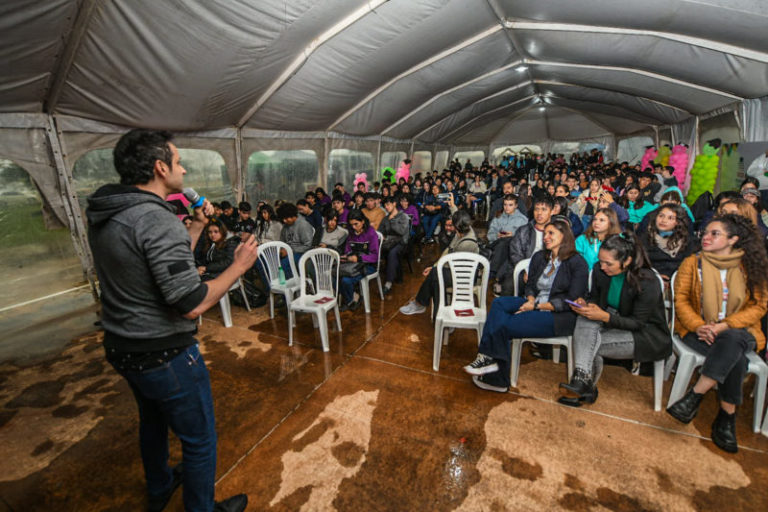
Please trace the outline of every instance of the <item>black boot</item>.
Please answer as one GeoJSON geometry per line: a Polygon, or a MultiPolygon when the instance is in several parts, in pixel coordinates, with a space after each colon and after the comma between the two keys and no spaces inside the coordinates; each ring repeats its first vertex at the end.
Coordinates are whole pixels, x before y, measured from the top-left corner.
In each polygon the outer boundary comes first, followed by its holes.
{"type": "Polygon", "coordinates": [[[731,453],[737,453],[738,449],[735,428],[735,423],[736,413],[730,414],[726,413],[721,407],[712,425],[711,437],[716,446],[725,451],[731,453]]]}
{"type": "Polygon", "coordinates": [[[691,389],[678,401],[667,408],[667,412],[676,419],[681,422],[686,424],[690,423],[697,414],[704,395],[695,392],[691,389]]]}
{"type": "Polygon", "coordinates": [[[583,403],[593,404],[597,399],[598,393],[596,386],[594,386],[590,377],[584,370],[577,368],[574,373],[569,383],[560,383],[560,391],[563,396],[558,401],[559,403],[574,407],[578,407],[583,403]]]}

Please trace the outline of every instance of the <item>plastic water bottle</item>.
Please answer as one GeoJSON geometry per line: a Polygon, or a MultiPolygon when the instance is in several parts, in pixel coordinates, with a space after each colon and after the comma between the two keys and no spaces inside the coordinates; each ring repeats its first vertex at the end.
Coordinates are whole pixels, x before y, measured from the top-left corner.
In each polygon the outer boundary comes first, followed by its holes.
{"type": "Polygon", "coordinates": [[[285,273],[282,267],[283,266],[279,266],[278,271],[278,278],[279,284],[284,285],[286,282],[286,278],[285,273]]]}

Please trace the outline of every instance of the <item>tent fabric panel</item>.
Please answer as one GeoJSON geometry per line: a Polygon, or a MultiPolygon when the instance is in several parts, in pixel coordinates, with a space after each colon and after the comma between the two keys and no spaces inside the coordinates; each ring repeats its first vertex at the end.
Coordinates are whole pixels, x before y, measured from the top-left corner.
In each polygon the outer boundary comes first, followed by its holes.
{"type": "Polygon", "coordinates": [[[690,116],[686,112],[663,105],[644,98],[616,91],[569,85],[560,85],[552,83],[536,84],[542,96],[552,95],[566,99],[575,99],[595,102],[620,107],[629,111],[655,119],[659,123],[665,123],[669,124],[680,121],[690,116]]]}
{"type": "Polygon", "coordinates": [[[760,98],[744,101],[741,106],[742,132],[742,137],[745,142],[755,142],[768,140],[768,96],[760,98]]]}
{"type": "Polygon", "coordinates": [[[637,122],[631,119],[613,115],[606,114],[598,112],[590,112],[588,117],[613,133],[617,135],[629,135],[641,132],[646,132],[652,129],[648,124],[637,122]]]}
{"type": "Polygon", "coordinates": [[[649,125],[655,125],[660,124],[659,121],[630,111],[621,107],[585,100],[557,97],[545,98],[546,102],[551,104],[584,111],[591,113],[600,113],[619,117],[623,117],[634,122],[649,125]]]}
{"type": "MultiPolygon", "coordinates": [[[[0,128],[0,157],[11,160],[28,172],[38,189],[45,205],[44,212],[51,212],[54,216],[53,223],[63,226],[69,226],[64,199],[64,194],[60,187],[57,170],[51,159],[51,152],[45,129],[24,129],[0,128]]],[[[46,219],[46,225],[50,224],[51,219],[46,219]]]]}
{"type": "MultiPolygon", "coordinates": [[[[468,123],[472,124],[480,122],[488,116],[500,111],[509,112],[515,112],[530,106],[534,100],[533,98],[526,100],[530,91],[524,88],[513,90],[507,93],[498,95],[469,105],[443,119],[420,137],[426,140],[449,141],[454,132],[464,128],[468,123]]],[[[501,117],[497,114],[493,119],[501,117]]]]}
{"type": "Polygon", "coordinates": [[[550,65],[536,65],[529,68],[536,79],[560,81],[590,87],[607,89],[645,97],[680,108],[692,113],[703,113],[731,103],[734,99],[656,78],[621,70],[590,68],[566,67],[550,65]]]}
{"type": "Polygon", "coordinates": [[[62,94],[59,110],[64,113],[100,119],[115,123],[173,129],[203,129],[234,124],[268,86],[321,30],[336,21],[339,12],[350,8],[355,2],[338,0],[318,8],[309,0],[286,3],[274,0],[260,3],[200,2],[194,3],[156,2],[138,4],[109,2],[95,13],[62,94]],[[291,31],[291,37],[284,37],[280,44],[274,44],[284,31],[291,31]],[[167,94],[171,84],[175,84],[179,94],[167,94]],[[163,37],[168,34],[179,34],[176,38],[163,37]],[[312,15],[301,24],[301,17],[312,15]]]}
{"type": "Polygon", "coordinates": [[[466,82],[476,77],[514,62],[520,59],[503,31],[499,31],[495,34],[479,41],[449,56],[439,60],[401,79],[374,98],[334,129],[351,134],[360,134],[381,133],[386,127],[431,98],[436,91],[448,89],[466,82]]]}
{"type": "Polygon", "coordinates": [[[482,101],[495,93],[511,89],[519,91],[519,98],[535,94],[534,85],[528,81],[518,72],[514,70],[508,70],[458,89],[437,99],[387,133],[402,137],[413,137],[450,114],[475,103],[482,101]]]}
{"type": "Polygon", "coordinates": [[[549,0],[545,3],[538,0],[499,0],[500,8],[508,18],[628,28],[658,30],[661,26],[666,32],[678,33],[718,41],[754,50],[768,52],[768,38],[754,36],[763,33],[768,23],[768,4],[762,0],[687,0],[672,2],[665,0],[646,0],[642,2],[622,2],[621,9],[616,8],[615,0],[593,0],[589,2],[574,2],[570,0],[549,0]]]}
{"type": "Polygon", "coordinates": [[[0,32],[3,42],[0,46],[0,108],[0,112],[41,112],[52,76],[57,67],[58,59],[64,48],[65,36],[73,25],[79,1],[71,0],[53,0],[42,2],[31,2],[27,0],[4,0],[0,5],[0,32]]]}
{"type": "Polygon", "coordinates": [[[544,140],[548,139],[546,120],[542,112],[537,109],[531,109],[518,117],[511,120],[508,118],[501,119],[494,123],[493,132],[489,133],[494,144],[509,144],[526,143],[539,140],[544,140]]]}
{"type": "Polygon", "coordinates": [[[321,130],[326,128],[347,110],[388,80],[449,48],[482,32],[497,22],[486,5],[478,9],[476,3],[459,0],[425,0],[418,2],[392,1],[385,3],[318,49],[303,66],[259,111],[247,126],[269,129],[321,130]]]}
{"type": "Polygon", "coordinates": [[[667,40],[656,37],[636,35],[529,30],[514,30],[515,34],[522,40],[522,44],[532,58],[543,61],[571,62],[607,66],[630,67],[665,75],[681,80],[705,86],[744,97],[760,96],[768,87],[768,64],[680,42],[667,40]]]}

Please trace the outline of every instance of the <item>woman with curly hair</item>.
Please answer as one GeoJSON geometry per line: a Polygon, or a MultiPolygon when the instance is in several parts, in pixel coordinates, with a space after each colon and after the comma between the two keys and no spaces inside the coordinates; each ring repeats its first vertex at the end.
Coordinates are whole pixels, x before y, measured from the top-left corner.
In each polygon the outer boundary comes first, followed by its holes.
{"type": "Polygon", "coordinates": [[[640,236],[640,240],[645,249],[650,261],[651,265],[662,277],[666,282],[676,272],[682,261],[694,252],[696,243],[694,238],[690,235],[688,225],[685,220],[686,214],[682,207],[673,203],[669,203],[661,206],[657,211],[654,219],[640,236]]]}
{"type": "Polygon", "coordinates": [[[720,408],[712,426],[711,438],[720,449],[733,453],[738,451],[735,429],[736,407],[742,403],[742,386],[748,364],[746,353],[764,348],[766,339],[761,329],[761,319],[766,314],[768,297],[768,259],[763,243],[750,220],[737,214],[727,214],[713,218],[703,231],[701,252],[690,256],[681,264],[674,287],[675,294],[676,330],[685,344],[705,356],[699,379],[686,395],[667,409],[668,413],[683,423],[689,423],[697,414],[704,395],[717,384],[720,408]]]}

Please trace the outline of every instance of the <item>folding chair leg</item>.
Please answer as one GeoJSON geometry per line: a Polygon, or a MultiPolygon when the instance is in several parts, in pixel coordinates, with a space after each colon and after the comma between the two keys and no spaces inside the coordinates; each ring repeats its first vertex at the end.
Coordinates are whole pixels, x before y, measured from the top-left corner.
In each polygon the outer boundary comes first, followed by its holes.
{"type": "Polygon", "coordinates": [[[668,401],[668,405],[672,405],[682,398],[686,391],[695,367],[695,359],[684,355],[680,357],[675,377],[668,401]]]}
{"type": "Polygon", "coordinates": [[[241,281],[240,286],[240,291],[244,301],[246,308],[246,310],[250,312],[251,308],[246,294],[244,285],[243,285],[241,281]]]}
{"type": "Polygon", "coordinates": [[[442,320],[438,319],[435,321],[434,336],[433,361],[433,370],[437,372],[439,369],[440,360],[443,341],[443,324],[442,320]]]}
{"type": "Polygon", "coordinates": [[[510,378],[512,387],[517,387],[517,385],[519,374],[521,357],[523,340],[521,339],[512,339],[512,350],[510,363],[510,378]]]}
{"type": "Polygon", "coordinates": [[[321,341],[323,352],[329,352],[329,339],[327,319],[326,312],[318,311],[316,315],[312,316],[316,316],[321,336],[321,341]]]}
{"type": "Polygon", "coordinates": [[[377,280],[380,297],[380,298],[383,302],[384,299],[384,296],[382,283],[379,275],[376,279],[377,280]]]}
{"type": "Polygon", "coordinates": [[[560,346],[558,345],[553,345],[552,348],[552,352],[553,356],[552,359],[555,364],[558,364],[560,361],[560,346]]]}
{"type": "Polygon", "coordinates": [[[274,317],[274,294],[270,290],[269,295],[269,304],[270,318],[273,319],[274,317]]]}
{"type": "Polygon", "coordinates": [[[231,309],[228,294],[228,292],[226,292],[219,301],[220,306],[222,314],[224,326],[227,328],[231,328],[232,326],[231,309]]]}
{"type": "Polygon", "coordinates": [[[289,339],[289,346],[293,346],[293,326],[295,323],[295,313],[291,309],[289,304],[288,307],[287,315],[288,319],[289,339]]]}
{"type": "Polygon", "coordinates": [[[665,360],[659,360],[654,362],[654,374],[653,378],[654,390],[654,411],[661,411],[662,405],[662,399],[664,375],[665,360]]]}
{"type": "Polygon", "coordinates": [[[755,375],[754,409],[753,414],[753,433],[760,433],[760,426],[763,411],[766,392],[766,382],[768,375],[762,371],[755,375]]]}
{"type": "Polygon", "coordinates": [[[363,300],[365,313],[371,313],[370,298],[370,285],[368,280],[364,279],[360,281],[360,290],[363,300]]]}
{"type": "Polygon", "coordinates": [[[340,315],[338,303],[334,306],[334,313],[336,321],[338,331],[342,333],[342,328],[340,319],[340,315]]]}

